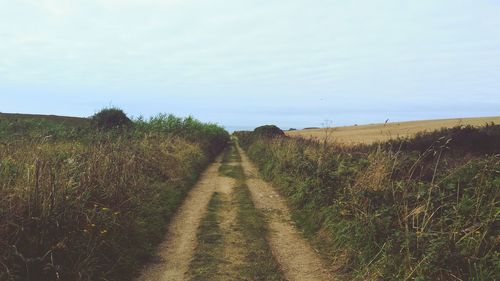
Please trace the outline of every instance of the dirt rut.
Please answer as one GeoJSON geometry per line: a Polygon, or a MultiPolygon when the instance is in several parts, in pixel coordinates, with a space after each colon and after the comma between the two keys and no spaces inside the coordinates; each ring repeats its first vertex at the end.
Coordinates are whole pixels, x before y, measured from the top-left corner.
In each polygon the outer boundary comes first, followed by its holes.
{"type": "Polygon", "coordinates": [[[299,231],[293,225],[291,219],[290,212],[283,198],[266,182],[260,178],[256,169],[241,148],[238,149],[242,159],[242,164],[244,171],[247,176],[247,184],[251,193],[255,206],[265,214],[269,224],[270,234],[268,239],[274,255],[282,267],[286,279],[292,281],[311,281],[336,280],[333,275],[326,270],[327,268],[317,253],[303,237],[299,231]]]}
{"type": "Polygon", "coordinates": [[[158,253],[159,262],[150,266],[144,270],[142,275],[136,280],[143,281],[173,281],[188,280],[187,272],[197,244],[197,231],[201,220],[206,212],[208,203],[211,197],[215,191],[226,185],[221,185],[218,170],[220,166],[220,160],[210,166],[202,175],[198,183],[193,188],[184,202],[172,220],[169,226],[165,241],[159,246],[158,253]]]}

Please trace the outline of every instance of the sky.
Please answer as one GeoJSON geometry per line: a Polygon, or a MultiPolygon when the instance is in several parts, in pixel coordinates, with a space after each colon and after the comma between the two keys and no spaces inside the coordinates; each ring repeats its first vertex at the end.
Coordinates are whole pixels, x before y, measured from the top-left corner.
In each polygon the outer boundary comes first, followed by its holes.
{"type": "Polygon", "coordinates": [[[0,0],[0,112],[12,112],[82,116],[90,116],[103,107],[114,106],[122,108],[130,115],[147,117],[162,112],[185,116],[191,115],[203,121],[218,123],[230,129],[245,129],[264,124],[275,124],[284,128],[321,126],[326,120],[333,125],[380,123],[387,119],[394,121],[500,115],[500,0],[494,0],[285,0],[0,0]]]}

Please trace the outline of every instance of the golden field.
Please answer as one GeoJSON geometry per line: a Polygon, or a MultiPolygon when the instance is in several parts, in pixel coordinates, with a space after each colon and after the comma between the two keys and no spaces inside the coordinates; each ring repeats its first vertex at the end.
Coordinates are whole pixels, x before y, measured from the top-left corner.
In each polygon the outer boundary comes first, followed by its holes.
{"type": "Polygon", "coordinates": [[[324,128],[299,130],[295,131],[287,131],[286,134],[293,137],[297,136],[322,140],[328,135],[328,141],[344,143],[345,144],[356,144],[361,143],[368,144],[400,137],[410,137],[419,132],[428,131],[433,131],[442,128],[446,128],[465,125],[480,126],[493,122],[500,125],[500,116],[495,117],[464,118],[429,120],[402,122],[390,122],[383,124],[376,124],[335,127],[329,128],[328,130],[324,128]]]}

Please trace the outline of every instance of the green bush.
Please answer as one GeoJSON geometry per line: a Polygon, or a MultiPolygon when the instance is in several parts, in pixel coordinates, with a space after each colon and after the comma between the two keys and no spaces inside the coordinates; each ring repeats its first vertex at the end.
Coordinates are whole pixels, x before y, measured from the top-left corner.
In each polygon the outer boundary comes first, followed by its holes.
{"type": "Polygon", "coordinates": [[[285,134],[281,129],[274,125],[264,125],[266,126],[261,126],[255,129],[253,133],[255,137],[265,137],[269,138],[278,137],[283,137],[286,135],[285,134]]]}
{"type": "Polygon", "coordinates": [[[91,117],[91,121],[93,126],[98,129],[103,130],[126,128],[131,127],[133,123],[121,109],[115,108],[105,108],[100,111],[91,117]]]}

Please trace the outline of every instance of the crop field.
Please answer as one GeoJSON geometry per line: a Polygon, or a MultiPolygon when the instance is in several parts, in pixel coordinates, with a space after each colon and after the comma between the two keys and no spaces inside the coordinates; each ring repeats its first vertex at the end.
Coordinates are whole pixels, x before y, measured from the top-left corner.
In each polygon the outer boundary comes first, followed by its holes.
{"type": "Polygon", "coordinates": [[[289,136],[297,136],[319,140],[324,140],[326,136],[330,142],[337,142],[345,144],[368,144],[378,142],[386,141],[391,139],[411,137],[422,132],[428,132],[444,128],[449,128],[457,126],[464,126],[468,125],[477,126],[483,126],[487,123],[491,123],[500,124],[500,117],[483,117],[479,118],[460,118],[452,119],[430,120],[403,122],[390,122],[383,124],[375,124],[351,126],[326,128],[319,128],[291,131],[285,132],[289,136]]]}

